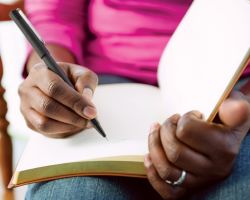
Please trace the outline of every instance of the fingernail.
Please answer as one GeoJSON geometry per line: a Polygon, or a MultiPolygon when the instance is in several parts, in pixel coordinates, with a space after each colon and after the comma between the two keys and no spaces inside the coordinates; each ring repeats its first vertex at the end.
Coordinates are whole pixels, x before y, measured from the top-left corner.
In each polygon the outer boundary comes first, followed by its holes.
{"type": "Polygon", "coordinates": [[[157,123],[153,123],[150,128],[150,133],[154,132],[155,130],[159,128],[160,124],[159,126],[159,123],[155,122],[157,123]]]}
{"type": "Polygon", "coordinates": [[[93,107],[88,106],[84,108],[83,113],[87,118],[91,119],[95,117],[97,113],[95,108],[93,107]]]}
{"type": "Polygon", "coordinates": [[[84,88],[82,93],[83,95],[84,96],[89,99],[92,99],[93,95],[93,91],[89,88],[84,88]]]}
{"type": "Polygon", "coordinates": [[[86,127],[86,129],[93,128],[93,124],[89,121],[88,120],[86,127]]]}
{"type": "Polygon", "coordinates": [[[146,168],[149,168],[152,164],[151,160],[150,159],[148,154],[144,156],[144,164],[146,168]]]}

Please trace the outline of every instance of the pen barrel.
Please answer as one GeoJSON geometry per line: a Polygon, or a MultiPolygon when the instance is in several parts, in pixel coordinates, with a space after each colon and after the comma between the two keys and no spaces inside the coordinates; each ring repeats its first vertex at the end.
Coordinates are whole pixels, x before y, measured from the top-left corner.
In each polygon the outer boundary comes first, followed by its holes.
{"type": "Polygon", "coordinates": [[[67,84],[73,88],[74,88],[74,86],[71,82],[70,80],[61,68],[57,63],[52,57],[50,54],[47,54],[43,56],[42,59],[49,69],[60,76],[67,84]]]}
{"type": "Polygon", "coordinates": [[[9,15],[10,17],[16,24],[23,33],[26,38],[30,43],[40,57],[44,56],[45,53],[46,55],[47,50],[43,42],[39,37],[40,37],[33,27],[31,23],[29,21],[24,15],[22,17],[22,13],[20,9],[16,9],[16,10],[11,11],[9,15]]]}
{"type": "Polygon", "coordinates": [[[56,62],[50,54],[42,40],[39,35],[32,26],[32,25],[23,13],[18,9],[15,10],[10,12],[10,16],[14,21],[23,33],[32,46],[39,56],[45,63],[49,68],[51,70],[57,74],[69,85],[73,88],[74,88],[73,84],[71,82],[64,72],[56,62]]]}

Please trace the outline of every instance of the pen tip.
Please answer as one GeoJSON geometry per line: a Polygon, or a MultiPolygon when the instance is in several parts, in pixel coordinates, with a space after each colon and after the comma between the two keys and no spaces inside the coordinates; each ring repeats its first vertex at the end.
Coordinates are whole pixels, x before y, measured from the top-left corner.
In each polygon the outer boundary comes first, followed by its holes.
{"type": "Polygon", "coordinates": [[[92,119],[91,121],[94,126],[94,127],[102,136],[106,138],[106,135],[103,129],[99,123],[96,119],[92,119]]]}
{"type": "Polygon", "coordinates": [[[105,139],[109,142],[108,138],[106,136],[105,139]]]}

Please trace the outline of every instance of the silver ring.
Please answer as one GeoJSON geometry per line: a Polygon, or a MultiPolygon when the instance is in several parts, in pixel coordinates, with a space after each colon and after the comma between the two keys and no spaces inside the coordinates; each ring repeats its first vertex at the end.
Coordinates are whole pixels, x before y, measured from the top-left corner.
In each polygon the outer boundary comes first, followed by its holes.
{"type": "Polygon", "coordinates": [[[185,170],[183,170],[181,174],[181,175],[178,180],[174,181],[165,180],[166,183],[170,185],[176,187],[174,186],[179,186],[185,181],[186,177],[187,174],[185,170]]]}

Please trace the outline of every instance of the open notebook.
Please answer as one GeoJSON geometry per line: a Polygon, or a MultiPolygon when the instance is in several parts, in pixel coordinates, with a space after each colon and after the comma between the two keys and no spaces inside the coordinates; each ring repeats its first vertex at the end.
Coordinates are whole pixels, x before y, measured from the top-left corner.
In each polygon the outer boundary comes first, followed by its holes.
{"type": "Polygon", "coordinates": [[[147,138],[150,126],[154,121],[163,122],[166,118],[175,113],[182,114],[191,110],[199,110],[204,114],[205,120],[211,121],[215,115],[219,105],[228,94],[244,69],[250,56],[250,0],[195,0],[177,29],[163,53],[159,66],[158,77],[160,88],[141,84],[120,84],[99,86],[96,91],[94,99],[98,110],[98,118],[107,134],[109,141],[104,140],[94,129],[89,129],[65,139],[51,139],[38,134],[31,138],[20,160],[10,183],[10,187],[36,182],[66,177],[85,175],[111,175],[141,177],[145,177],[145,171],[143,165],[143,157],[147,152],[147,138]]]}

